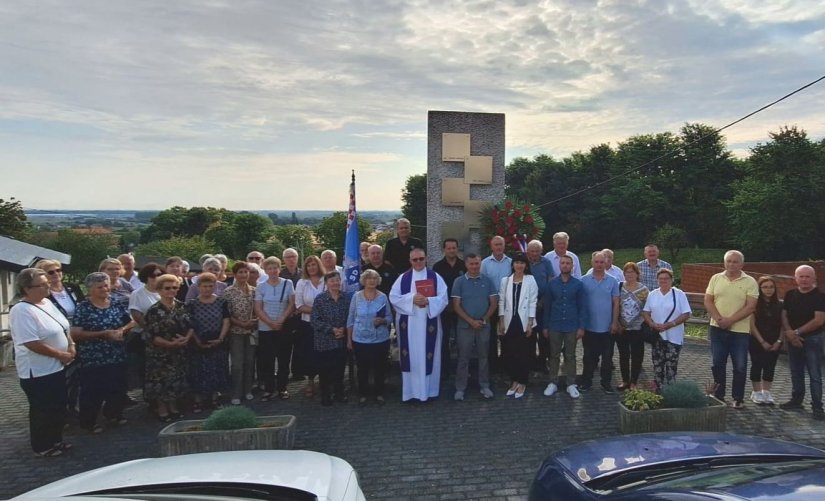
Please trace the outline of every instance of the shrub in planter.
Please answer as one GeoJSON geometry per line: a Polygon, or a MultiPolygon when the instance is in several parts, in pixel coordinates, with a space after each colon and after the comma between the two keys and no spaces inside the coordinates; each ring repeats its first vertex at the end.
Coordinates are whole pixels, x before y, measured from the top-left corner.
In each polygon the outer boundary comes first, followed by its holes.
{"type": "Polygon", "coordinates": [[[634,389],[626,390],[623,394],[623,403],[629,410],[638,411],[657,409],[662,407],[663,401],[663,397],[650,390],[638,389],[634,389]]]}
{"type": "Polygon", "coordinates": [[[670,384],[663,387],[661,394],[663,398],[663,408],[702,408],[708,406],[708,400],[707,395],[703,389],[696,382],[689,380],[677,380],[670,384]]]}
{"type": "Polygon", "coordinates": [[[233,430],[249,428],[254,428],[258,426],[257,417],[254,411],[246,407],[238,406],[232,406],[214,411],[204,422],[202,426],[202,430],[233,430]]]}

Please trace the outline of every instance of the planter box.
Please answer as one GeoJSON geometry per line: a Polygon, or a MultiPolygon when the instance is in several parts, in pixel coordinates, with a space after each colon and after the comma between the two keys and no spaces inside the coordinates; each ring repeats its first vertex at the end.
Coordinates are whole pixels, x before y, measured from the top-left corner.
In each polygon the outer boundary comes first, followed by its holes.
{"type": "Polygon", "coordinates": [[[628,410],[620,401],[619,403],[620,433],[627,434],[669,431],[715,431],[720,432],[726,430],[726,419],[727,407],[725,403],[712,396],[708,396],[709,402],[708,407],[691,409],[679,408],[673,408],[639,411],[628,410]]]}
{"type": "Polygon", "coordinates": [[[158,436],[162,455],[167,456],[220,451],[252,450],[290,449],[294,446],[296,417],[291,415],[281,416],[264,416],[256,418],[261,427],[236,430],[204,431],[188,431],[203,424],[204,420],[185,420],[173,423],[167,426],[160,431],[158,436]]]}

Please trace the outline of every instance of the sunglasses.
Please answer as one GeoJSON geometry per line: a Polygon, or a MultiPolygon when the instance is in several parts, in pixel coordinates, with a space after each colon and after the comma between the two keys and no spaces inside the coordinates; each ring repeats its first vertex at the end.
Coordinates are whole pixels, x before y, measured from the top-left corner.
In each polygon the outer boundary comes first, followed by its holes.
{"type": "Polygon", "coordinates": [[[164,289],[162,290],[177,290],[180,288],[177,286],[166,286],[162,288],[164,289]]]}
{"type": "Polygon", "coordinates": [[[412,258],[411,261],[414,262],[422,262],[426,260],[426,258],[422,257],[418,257],[420,258],[412,258]]]}
{"type": "Polygon", "coordinates": [[[55,275],[63,272],[62,268],[60,268],[56,269],[50,270],[46,272],[49,275],[55,275]]]}

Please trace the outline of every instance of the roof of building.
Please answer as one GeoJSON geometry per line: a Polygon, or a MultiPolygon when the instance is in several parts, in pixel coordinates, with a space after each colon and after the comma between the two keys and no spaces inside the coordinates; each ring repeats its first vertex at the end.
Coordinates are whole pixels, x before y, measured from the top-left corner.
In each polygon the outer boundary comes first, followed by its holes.
{"type": "Polygon", "coordinates": [[[32,266],[40,259],[54,259],[66,265],[71,264],[71,255],[59,252],[35,245],[23,242],[4,236],[0,236],[0,270],[6,270],[16,272],[32,266]]]}

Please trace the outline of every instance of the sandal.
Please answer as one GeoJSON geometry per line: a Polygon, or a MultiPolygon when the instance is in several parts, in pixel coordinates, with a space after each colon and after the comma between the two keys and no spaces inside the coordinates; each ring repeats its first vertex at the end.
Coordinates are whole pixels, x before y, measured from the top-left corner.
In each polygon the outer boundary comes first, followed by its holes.
{"type": "Polygon", "coordinates": [[[36,456],[49,458],[50,457],[57,457],[63,455],[63,450],[56,446],[46,450],[38,452],[33,452],[36,456]]]}

